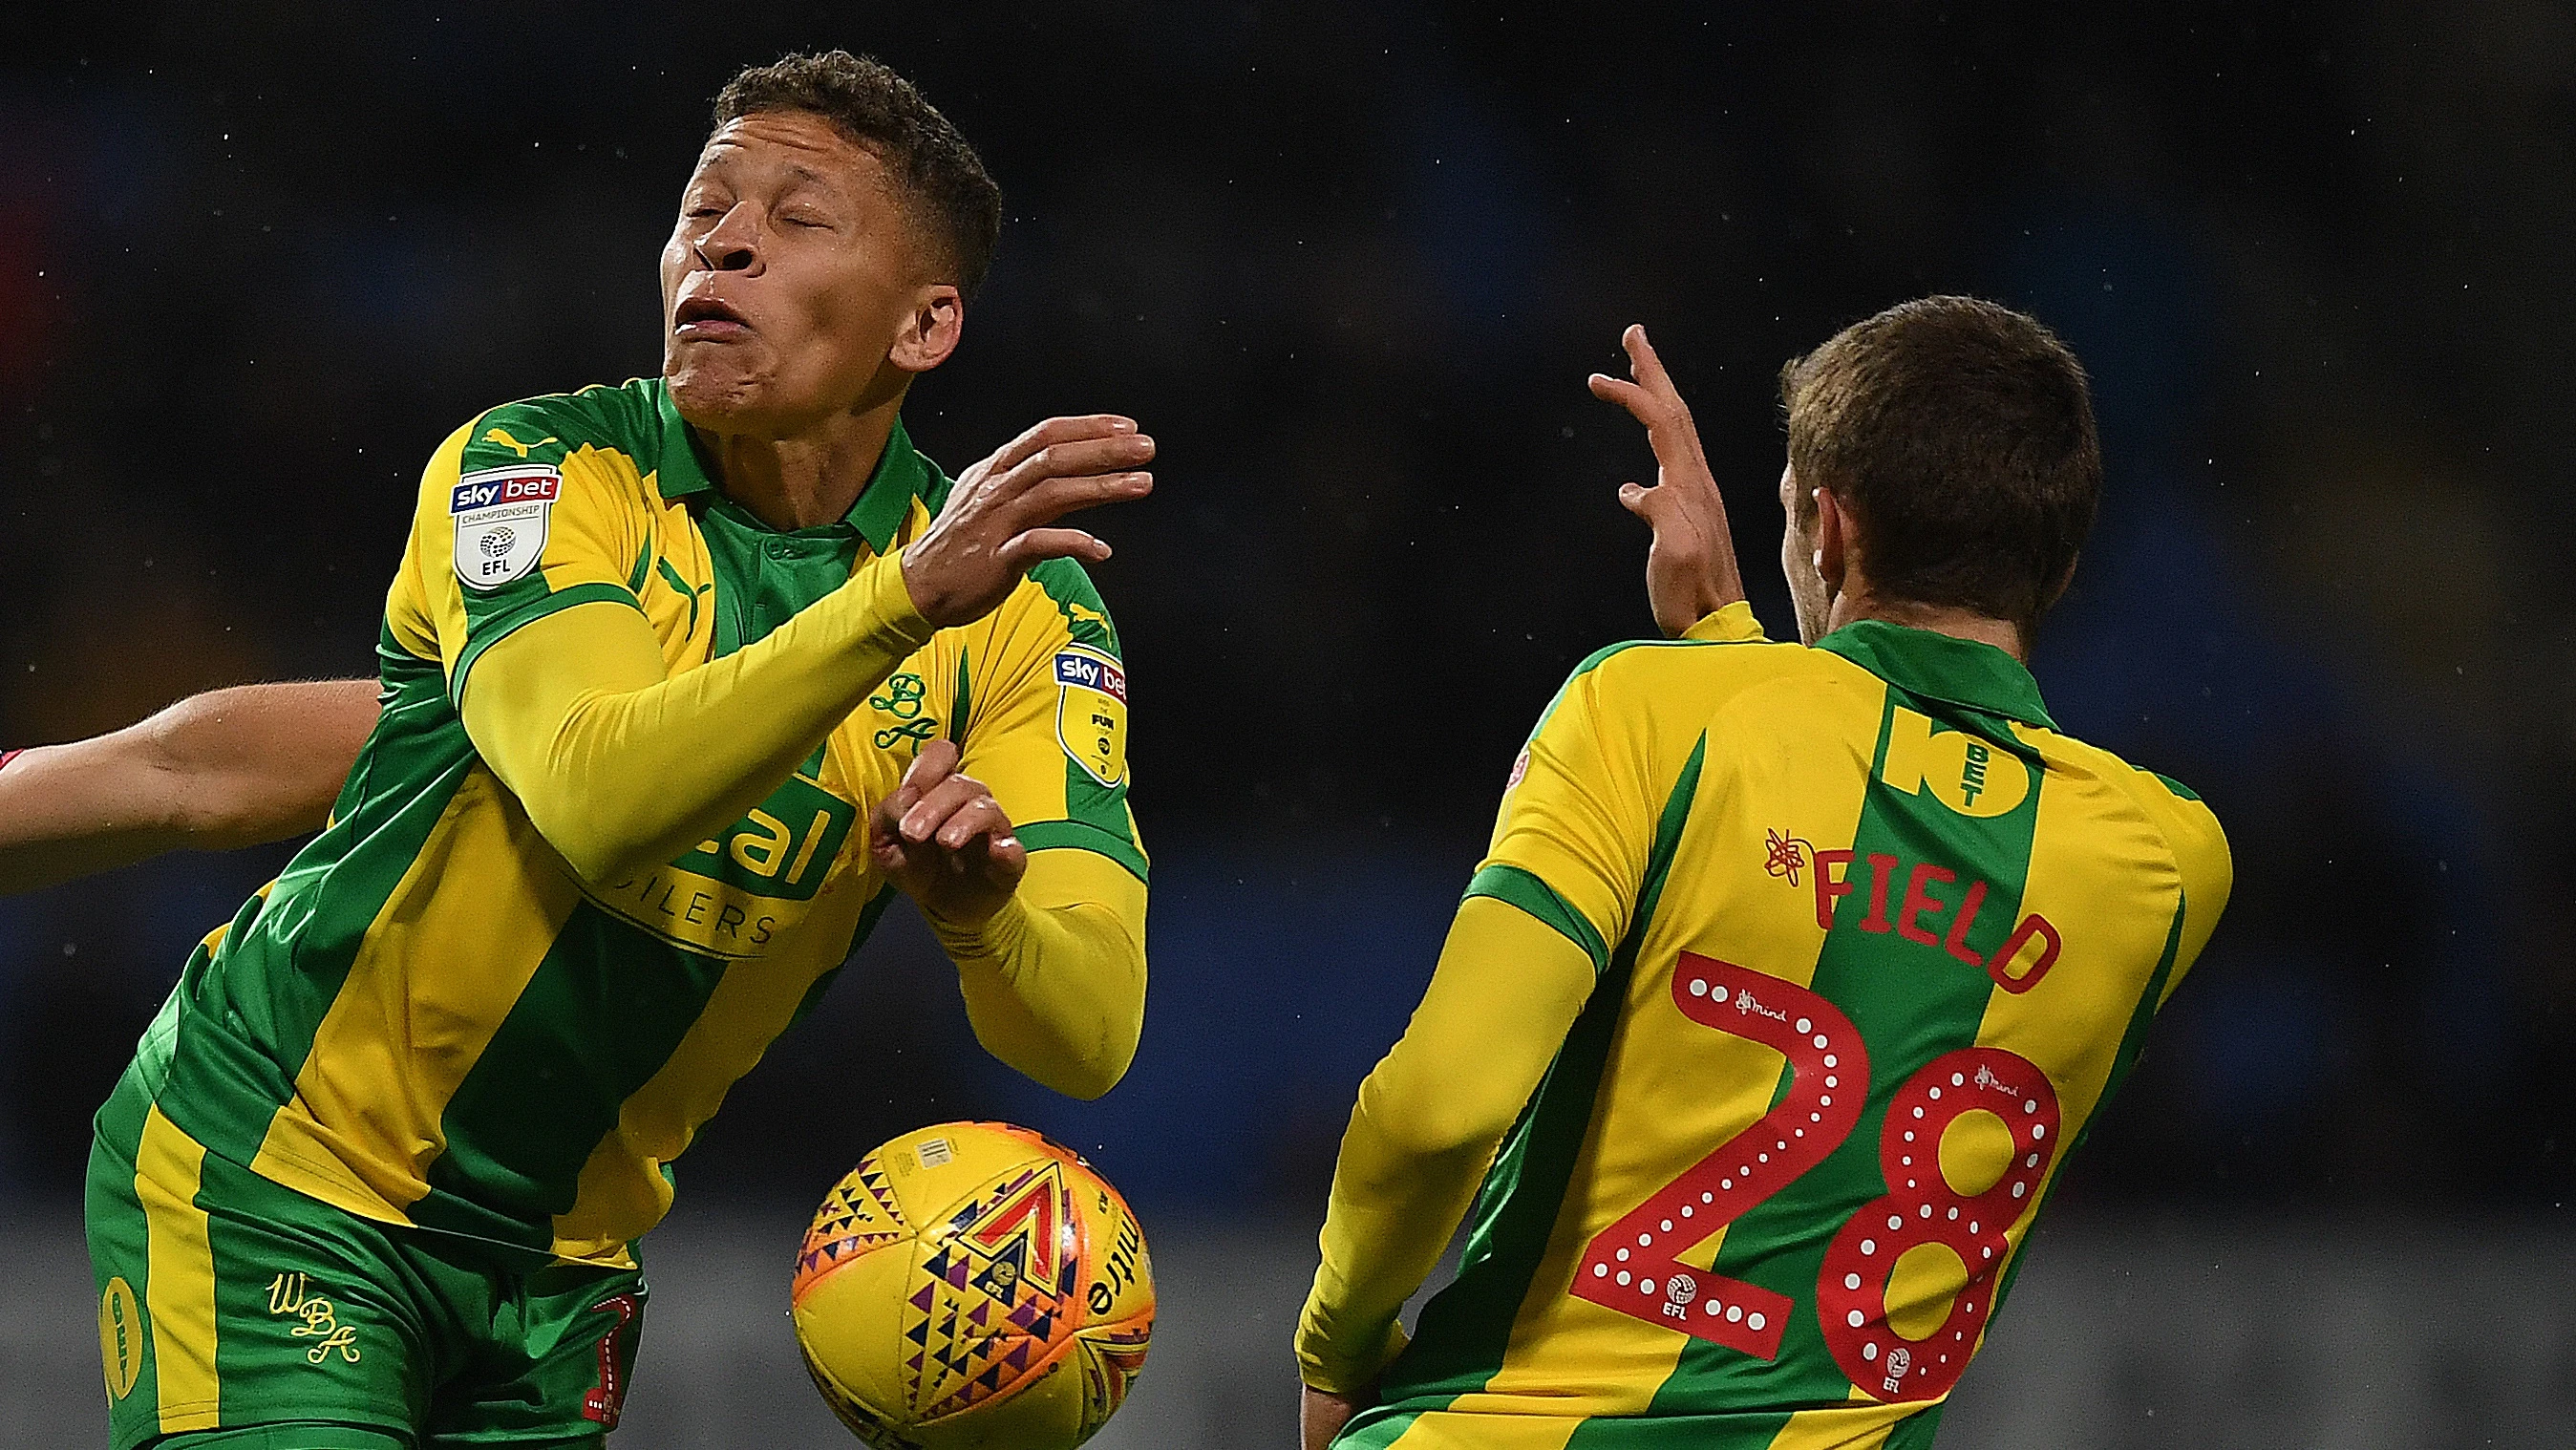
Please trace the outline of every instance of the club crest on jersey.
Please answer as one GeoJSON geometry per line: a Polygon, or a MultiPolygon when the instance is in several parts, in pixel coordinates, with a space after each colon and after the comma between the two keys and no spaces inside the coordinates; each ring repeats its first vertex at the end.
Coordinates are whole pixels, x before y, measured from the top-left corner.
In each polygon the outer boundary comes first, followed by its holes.
{"type": "Polygon", "coordinates": [[[537,463],[465,474],[452,490],[450,508],[455,530],[453,563],[461,583],[479,590],[495,589],[526,576],[542,557],[552,509],[561,492],[561,477],[555,468],[537,463]]]}
{"type": "Polygon", "coordinates": [[[1054,657],[1054,674],[1060,690],[1056,732],[1061,746],[1078,767],[1104,786],[1116,787],[1126,780],[1127,683],[1122,667],[1106,654],[1081,646],[1069,646],[1054,657]]]}

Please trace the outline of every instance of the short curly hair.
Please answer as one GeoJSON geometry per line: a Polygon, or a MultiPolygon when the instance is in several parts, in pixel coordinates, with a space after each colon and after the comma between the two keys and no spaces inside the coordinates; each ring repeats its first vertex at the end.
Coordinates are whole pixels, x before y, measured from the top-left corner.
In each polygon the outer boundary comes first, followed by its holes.
{"type": "Polygon", "coordinates": [[[714,101],[714,129],[756,112],[795,111],[813,114],[874,155],[896,182],[922,236],[939,248],[961,291],[972,292],[984,279],[993,257],[1001,222],[1001,194],[972,145],[911,83],[874,58],[837,49],[817,54],[790,54],[771,64],[746,68],[725,85],[714,101]]]}

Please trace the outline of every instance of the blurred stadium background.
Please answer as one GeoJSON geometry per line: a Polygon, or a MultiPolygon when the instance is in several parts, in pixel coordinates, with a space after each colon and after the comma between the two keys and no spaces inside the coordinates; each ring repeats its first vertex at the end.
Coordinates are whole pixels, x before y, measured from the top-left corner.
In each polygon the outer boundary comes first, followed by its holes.
{"type": "MultiPolygon", "coordinates": [[[[654,257],[722,79],[791,47],[871,50],[917,80],[981,147],[1010,200],[1001,256],[957,359],[914,392],[914,436],[953,469],[1046,413],[1120,409],[1162,440],[1158,496],[1100,522],[1120,552],[1100,573],[1135,679],[1136,806],[1156,857],[1149,1034],[1131,1078],[1100,1104],[1056,1101],[983,1059],[927,936],[894,917],[818,1015],[780,1045],[685,1162],[625,1448],[836,1443],[791,1358],[782,1285],[806,1205],[873,1141],[941,1117],[1004,1116],[1081,1145],[1137,1202],[1159,1251],[1168,1315],[1114,1447],[1285,1443],[1293,1385],[1285,1348],[1340,1127],[1357,1080],[1403,1025],[1521,734],[1569,666],[1603,642],[1651,631],[1639,581],[1644,533],[1610,494],[1652,464],[1634,427],[1583,392],[1628,320],[1647,322],[1697,412],[1769,625],[1792,624],[1775,572],[1776,366],[1844,323],[1911,294],[1972,290],[2030,310],[2065,333],[2095,374],[2112,495],[2036,673],[2068,728],[2195,785],[2231,828],[2239,879],[2228,921],[2070,1177],[2020,1294],[1943,1435],[1954,1446],[2576,1446],[2562,1386],[2576,1365],[2574,935],[2576,806],[2575,439],[2576,15],[2540,0],[2242,6],[1481,7],[1335,4],[568,6],[107,5],[11,8],[0,47],[0,741],[35,744],[122,724],[190,690],[251,679],[364,673],[421,461],[480,407],[657,367],[654,257]]],[[[0,906],[0,1444],[99,1444],[98,1378],[76,1196],[89,1119],[189,947],[285,856],[180,857],[0,906]]]]}

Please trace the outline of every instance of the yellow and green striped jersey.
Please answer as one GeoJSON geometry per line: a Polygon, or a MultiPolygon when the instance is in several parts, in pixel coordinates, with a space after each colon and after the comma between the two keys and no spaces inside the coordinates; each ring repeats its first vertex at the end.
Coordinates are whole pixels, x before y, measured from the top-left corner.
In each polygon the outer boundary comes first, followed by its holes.
{"type": "Polygon", "coordinates": [[[891,897],[866,850],[866,815],[930,739],[958,741],[965,770],[988,784],[1029,850],[1092,850],[1143,878],[1148,868],[1126,802],[1125,681],[1115,629],[1090,582],[1070,560],[1043,564],[988,618],[934,635],[757,808],[667,864],[609,883],[577,880],[474,750],[454,704],[482,652],[517,628],[570,605],[609,601],[644,615],[674,676],[750,644],[928,526],[950,485],[897,425],[872,478],[844,520],[795,531],[770,530],[716,490],[660,380],[641,380],[492,409],[450,438],[431,461],[380,639],[384,710],[337,803],[333,824],[193,956],[129,1070],[174,1125],[210,1153],[362,1217],[475,1237],[537,1255],[615,1264],[670,1205],[671,1162],[768,1044],[813,1001],[891,897]]]}
{"type": "Polygon", "coordinates": [[[1864,621],[1817,646],[1687,641],[1620,646],[1592,657],[1564,687],[1531,739],[1470,892],[1517,905],[1573,940],[1596,964],[1598,985],[1484,1181],[1458,1280],[1424,1309],[1416,1337],[1340,1444],[1361,1447],[1688,1446],[1706,1450],[1920,1447],[1982,1339],[2065,1153],[2137,1058],[2149,1022],[2206,941],[2232,880],[2214,816],[2189,791],[2057,732],[2028,673],[2002,650],[1925,631],[1864,621]]]}

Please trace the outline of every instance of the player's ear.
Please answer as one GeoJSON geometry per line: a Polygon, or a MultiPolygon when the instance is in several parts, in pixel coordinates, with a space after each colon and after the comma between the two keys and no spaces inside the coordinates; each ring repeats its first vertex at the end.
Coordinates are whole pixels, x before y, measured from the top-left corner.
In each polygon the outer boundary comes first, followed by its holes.
{"type": "Polygon", "coordinates": [[[953,284],[940,283],[923,286],[903,327],[898,331],[888,355],[890,363],[906,372],[924,373],[940,365],[956,348],[962,336],[963,300],[961,291],[953,284]]]}
{"type": "Polygon", "coordinates": [[[1849,563],[1850,519],[1830,491],[1818,486],[1813,492],[1816,507],[1815,542],[1815,565],[1830,598],[1842,592],[1849,563]]]}

